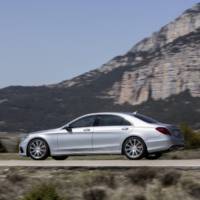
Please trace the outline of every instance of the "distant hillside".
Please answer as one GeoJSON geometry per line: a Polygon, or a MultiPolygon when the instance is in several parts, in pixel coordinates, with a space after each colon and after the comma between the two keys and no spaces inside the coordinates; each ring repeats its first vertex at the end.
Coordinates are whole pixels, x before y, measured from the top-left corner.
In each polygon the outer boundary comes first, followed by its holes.
{"type": "Polygon", "coordinates": [[[104,111],[132,111],[137,110],[145,114],[149,115],[162,121],[179,124],[182,122],[186,122],[195,128],[200,128],[200,25],[200,4],[196,4],[194,7],[186,11],[174,21],[163,27],[157,32],[150,37],[143,40],[137,44],[129,51],[124,55],[118,56],[102,66],[102,67],[66,81],[53,85],[37,87],[9,87],[0,90],[0,131],[29,131],[49,128],[61,125],[67,121],[79,115],[91,112],[104,111]]]}

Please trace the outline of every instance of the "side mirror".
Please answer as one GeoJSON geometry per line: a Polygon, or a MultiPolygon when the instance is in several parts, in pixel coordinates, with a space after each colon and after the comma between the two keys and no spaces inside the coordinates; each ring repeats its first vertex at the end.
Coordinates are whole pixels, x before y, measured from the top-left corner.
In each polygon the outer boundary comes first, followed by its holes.
{"type": "Polygon", "coordinates": [[[72,128],[70,126],[66,126],[65,128],[68,132],[72,132],[72,128]]]}

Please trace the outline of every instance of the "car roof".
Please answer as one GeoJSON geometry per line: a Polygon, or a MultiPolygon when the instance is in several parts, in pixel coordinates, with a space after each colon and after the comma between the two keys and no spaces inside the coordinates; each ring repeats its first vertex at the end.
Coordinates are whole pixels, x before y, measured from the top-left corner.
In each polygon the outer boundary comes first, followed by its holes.
{"type": "Polygon", "coordinates": [[[143,121],[145,120],[140,119],[137,117],[135,116],[139,113],[137,111],[135,112],[100,112],[87,114],[82,116],[83,117],[91,116],[96,115],[114,115],[119,116],[124,118],[136,126],[144,127],[148,125],[148,126],[151,125],[151,126],[154,125],[147,122],[143,121]]]}
{"type": "Polygon", "coordinates": [[[98,112],[94,113],[89,113],[83,116],[85,116],[89,115],[87,116],[92,115],[105,115],[103,114],[108,115],[110,115],[108,114],[113,115],[119,115],[123,114],[121,115],[126,114],[127,115],[131,113],[132,112],[98,112]]]}
{"type": "Polygon", "coordinates": [[[135,126],[137,127],[141,126],[139,127],[144,127],[148,125],[149,127],[149,123],[147,123],[139,119],[134,116],[135,114],[136,116],[137,112],[97,112],[95,113],[89,113],[81,116],[67,123],[68,124],[73,123],[75,121],[84,117],[96,115],[111,115],[120,116],[124,118],[130,122],[135,126]]]}

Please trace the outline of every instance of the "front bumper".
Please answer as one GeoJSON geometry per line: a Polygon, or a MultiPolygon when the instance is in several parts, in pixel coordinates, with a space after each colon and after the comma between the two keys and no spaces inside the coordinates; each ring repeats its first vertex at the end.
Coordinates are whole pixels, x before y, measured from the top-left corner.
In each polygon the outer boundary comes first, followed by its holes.
{"type": "Polygon", "coordinates": [[[19,146],[19,156],[27,156],[27,143],[25,142],[21,142],[19,146]]]}

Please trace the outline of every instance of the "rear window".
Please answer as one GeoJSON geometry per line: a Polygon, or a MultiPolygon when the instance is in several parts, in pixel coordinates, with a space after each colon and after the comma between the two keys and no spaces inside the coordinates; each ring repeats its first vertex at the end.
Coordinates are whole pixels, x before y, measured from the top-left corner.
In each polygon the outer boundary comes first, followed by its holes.
{"type": "Polygon", "coordinates": [[[158,121],[156,120],[141,114],[137,113],[136,114],[134,113],[129,114],[147,123],[152,123],[150,124],[158,123],[158,121]]]}

